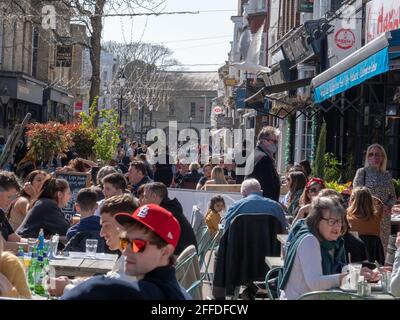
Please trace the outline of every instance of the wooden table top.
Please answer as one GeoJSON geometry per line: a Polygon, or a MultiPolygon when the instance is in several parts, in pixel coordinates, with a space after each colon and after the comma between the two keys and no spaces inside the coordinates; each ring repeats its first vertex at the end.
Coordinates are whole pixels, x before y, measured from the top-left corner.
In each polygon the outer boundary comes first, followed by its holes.
{"type": "Polygon", "coordinates": [[[56,276],[81,276],[85,277],[94,275],[95,274],[104,274],[110,271],[113,267],[118,257],[118,255],[98,253],[95,258],[89,258],[85,257],[85,253],[76,253],[70,252],[71,256],[67,257],[59,257],[55,259],[50,260],[50,266],[54,267],[56,272],[56,276]]]}

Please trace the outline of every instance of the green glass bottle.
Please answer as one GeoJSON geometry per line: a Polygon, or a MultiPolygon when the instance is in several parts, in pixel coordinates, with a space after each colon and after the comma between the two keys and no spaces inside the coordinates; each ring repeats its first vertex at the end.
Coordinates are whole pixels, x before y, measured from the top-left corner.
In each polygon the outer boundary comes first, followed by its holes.
{"type": "Polygon", "coordinates": [[[44,271],[44,269],[43,256],[39,255],[34,270],[34,290],[35,294],[40,295],[44,295],[45,293],[45,289],[43,285],[44,271]]]}
{"type": "Polygon", "coordinates": [[[37,262],[37,250],[35,246],[32,251],[31,258],[31,262],[28,271],[28,281],[29,287],[31,291],[34,291],[35,282],[34,275],[35,270],[37,262]]]}

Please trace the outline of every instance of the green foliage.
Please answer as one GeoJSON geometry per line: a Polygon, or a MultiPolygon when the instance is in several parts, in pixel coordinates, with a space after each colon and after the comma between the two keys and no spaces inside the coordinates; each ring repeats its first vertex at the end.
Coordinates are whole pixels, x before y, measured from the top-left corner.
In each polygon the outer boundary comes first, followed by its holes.
{"type": "Polygon", "coordinates": [[[118,124],[118,114],[112,109],[102,109],[100,112],[100,125],[97,129],[97,137],[95,140],[95,144],[94,149],[97,156],[104,164],[111,160],[115,154],[117,150],[118,145],[120,141],[120,132],[118,124]]]}
{"type": "Polygon", "coordinates": [[[343,178],[344,181],[348,181],[353,180],[354,177],[356,172],[355,161],[355,157],[353,153],[349,153],[347,156],[347,162],[344,167],[343,178]]]}
{"type": "Polygon", "coordinates": [[[339,180],[341,176],[341,164],[336,158],[334,154],[330,153],[326,153],[324,156],[324,160],[325,166],[324,171],[324,175],[323,177],[325,181],[335,181],[335,182],[339,181],[339,180]]]}
{"type": "Polygon", "coordinates": [[[95,127],[94,122],[95,124],[95,119],[97,115],[97,108],[96,108],[98,101],[98,97],[95,97],[95,98],[89,109],[89,113],[88,115],[82,112],[80,114],[82,121],[82,126],[85,128],[93,128],[95,127]]]}
{"type": "Polygon", "coordinates": [[[111,160],[115,154],[120,140],[120,131],[118,123],[118,113],[113,109],[101,109],[99,116],[99,125],[96,129],[94,125],[97,113],[96,108],[98,97],[96,97],[90,107],[89,116],[81,112],[82,122],[82,126],[85,128],[92,129],[94,144],[93,148],[97,158],[104,164],[111,160]]]}
{"type": "Polygon", "coordinates": [[[397,199],[399,196],[400,198],[400,179],[392,179],[394,186],[397,199]]]}
{"type": "Polygon", "coordinates": [[[336,181],[332,181],[326,182],[325,180],[325,186],[326,188],[335,190],[340,193],[342,193],[342,192],[350,187],[351,182],[345,183],[347,184],[340,184],[336,181]]]}
{"type": "Polygon", "coordinates": [[[320,134],[317,147],[315,159],[313,167],[313,176],[322,178],[326,175],[324,173],[325,171],[325,163],[326,141],[326,134],[327,136],[326,124],[324,121],[321,127],[320,134]]]}

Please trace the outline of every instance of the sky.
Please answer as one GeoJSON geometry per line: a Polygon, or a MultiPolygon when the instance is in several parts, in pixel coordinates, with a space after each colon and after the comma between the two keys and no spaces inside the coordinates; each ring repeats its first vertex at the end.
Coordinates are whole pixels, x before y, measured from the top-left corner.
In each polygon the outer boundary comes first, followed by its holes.
{"type": "Polygon", "coordinates": [[[233,23],[230,18],[237,14],[237,0],[166,0],[165,12],[188,11],[200,11],[223,10],[215,12],[202,12],[198,14],[170,15],[145,17],[123,18],[119,17],[105,18],[103,41],[115,41],[125,43],[133,41],[140,41],[150,43],[162,43],[173,51],[173,57],[183,64],[185,69],[195,71],[217,71],[227,60],[231,42],[233,38],[233,23]],[[200,64],[218,64],[216,65],[191,66],[200,64]]]}

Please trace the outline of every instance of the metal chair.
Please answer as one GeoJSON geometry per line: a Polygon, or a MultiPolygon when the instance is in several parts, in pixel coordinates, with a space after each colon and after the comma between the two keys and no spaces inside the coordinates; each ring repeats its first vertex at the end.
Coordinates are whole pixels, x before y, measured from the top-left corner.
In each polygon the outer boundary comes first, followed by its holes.
{"type": "Polygon", "coordinates": [[[274,300],[280,297],[280,292],[279,287],[277,281],[277,277],[283,269],[282,267],[276,267],[271,269],[267,272],[265,279],[265,285],[267,292],[268,297],[270,300],[274,300]],[[275,281],[276,289],[276,294],[274,295],[272,287],[275,281]]]}
{"type": "Polygon", "coordinates": [[[331,291],[314,291],[306,293],[302,295],[297,299],[299,300],[366,300],[366,299],[362,297],[352,293],[341,291],[333,290],[331,291]]]}
{"type": "Polygon", "coordinates": [[[201,270],[203,263],[205,269],[199,280],[195,281],[186,291],[190,294],[193,295],[193,291],[204,282],[206,276],[211,283],[210,275],[208,271],[209,267],[212,257],[214,251],[217,245],[219,238],[219,232],[217,232],[214,236],[214,237],[210,239],[209,244],[208,246],[204,248],[204,250],[201,257],[200,255],[199,258],[199,262],[200,268],[201,270]],[[207,260],[205,260],[207,252],[209,252],[209,255],[207,260]]]}
{"type": "MultiPolygon", "coordinates": [[[[191,285],[194,282],[201,278],[200,268],[199,265],[198,256],[194,245],[190,245],[184,250],[178,258],[175,270],[176,277],[179,283],[187,290],[191,285]]],[[[202,288],[200,287],[192,293],[194,299],[202,300],[202,288]]]]}

